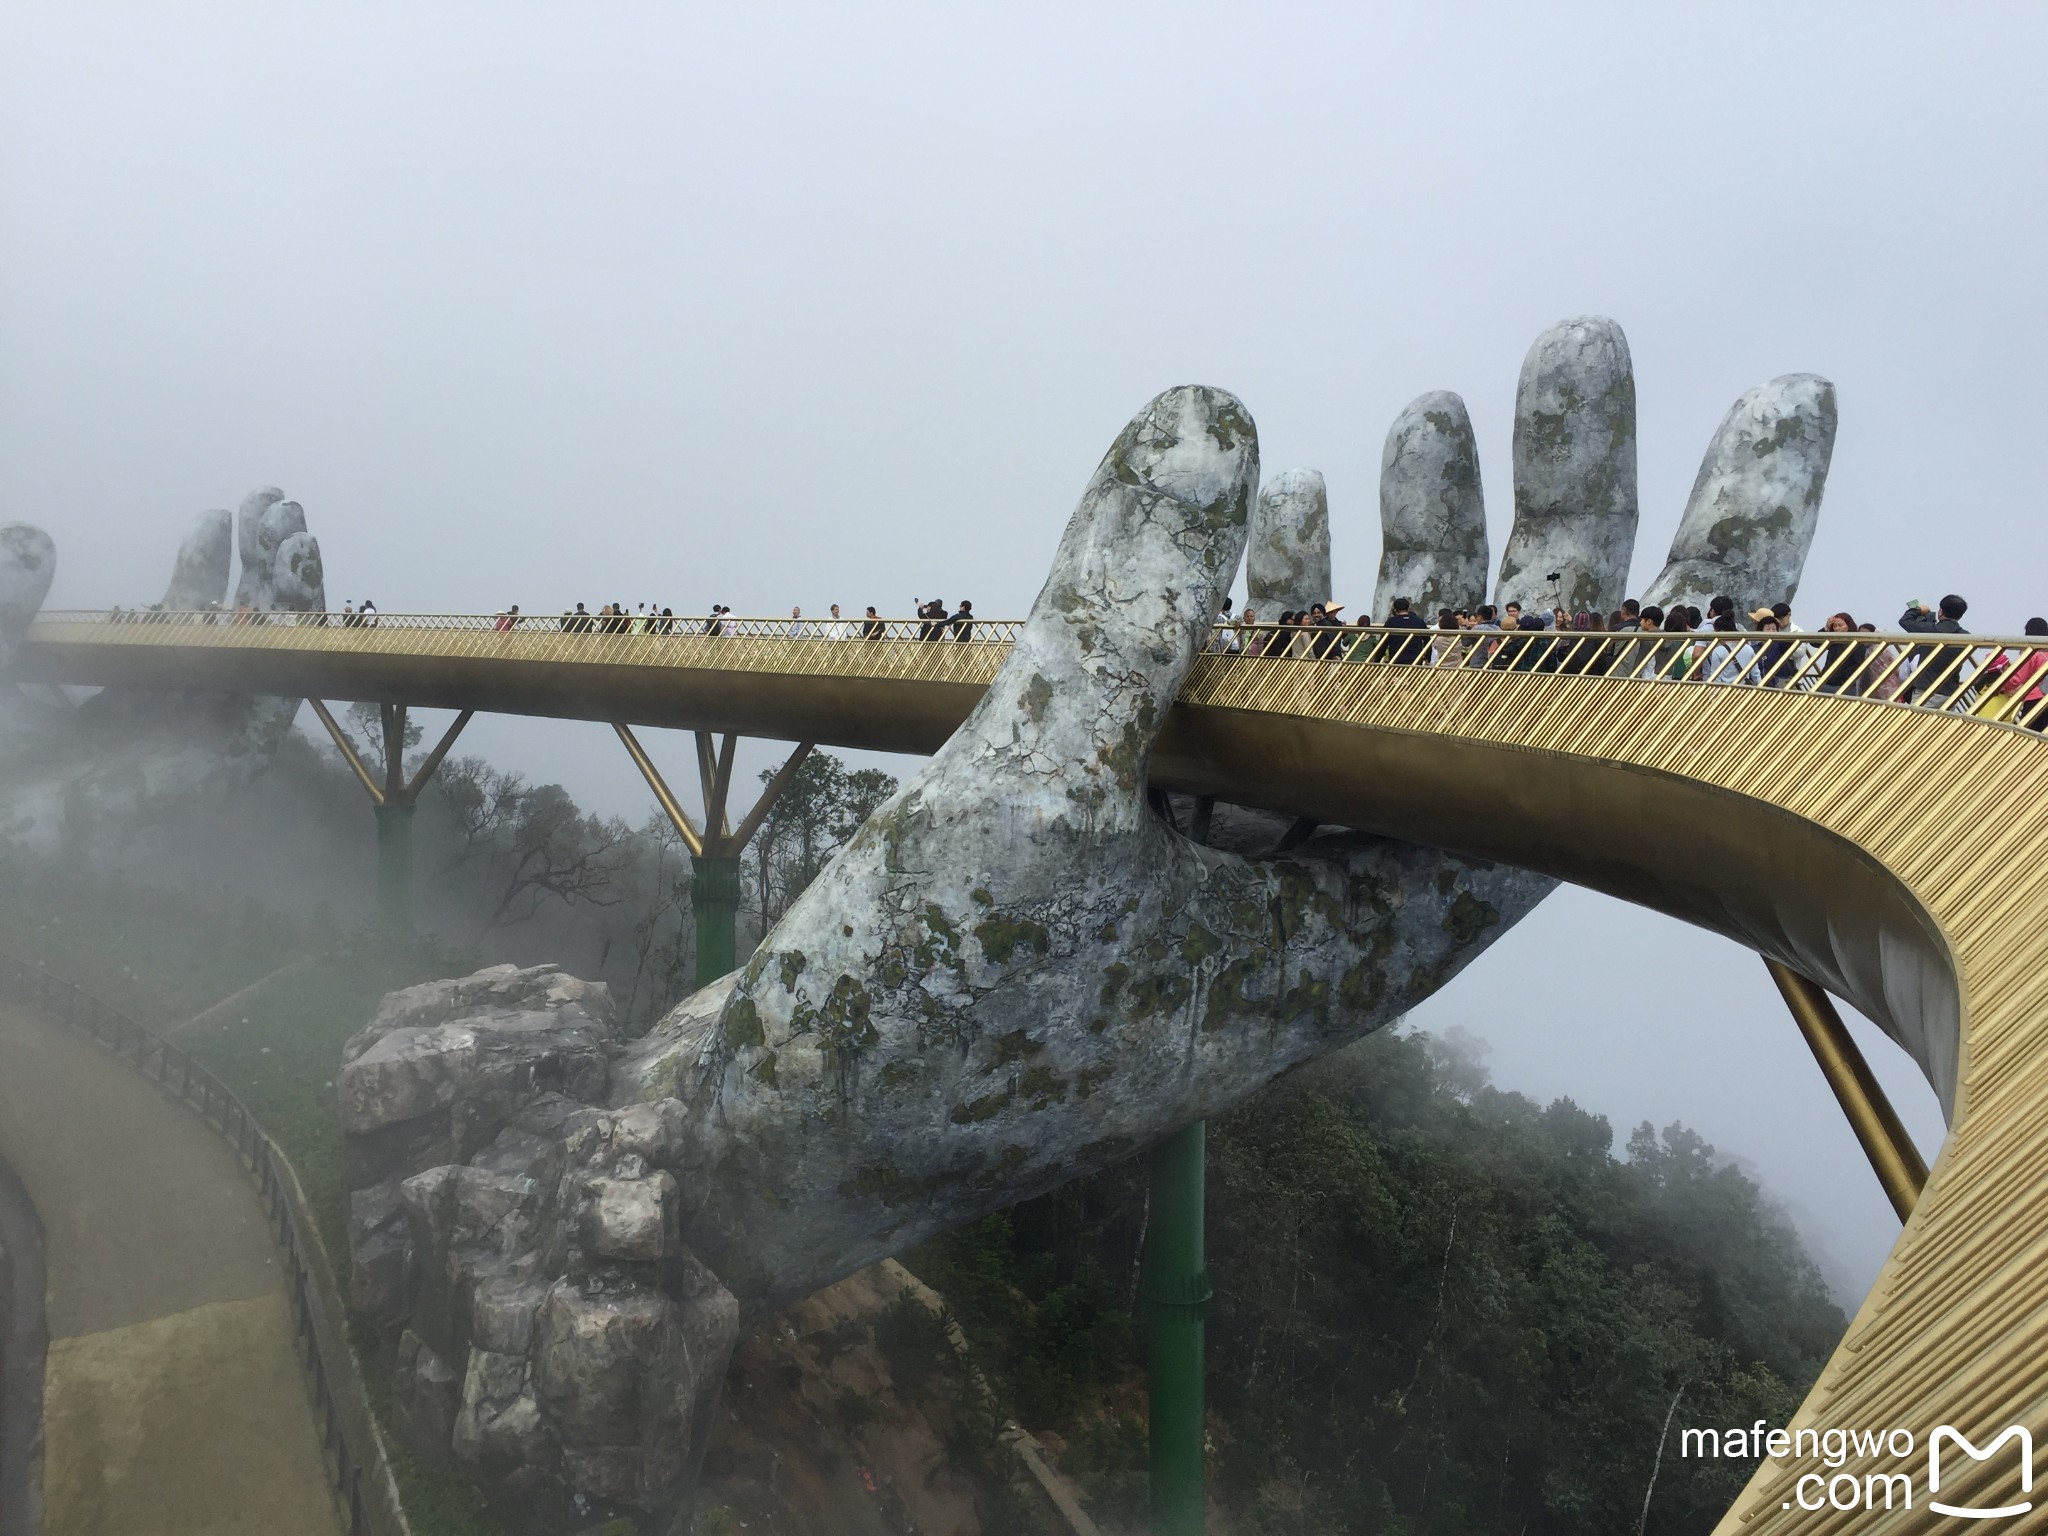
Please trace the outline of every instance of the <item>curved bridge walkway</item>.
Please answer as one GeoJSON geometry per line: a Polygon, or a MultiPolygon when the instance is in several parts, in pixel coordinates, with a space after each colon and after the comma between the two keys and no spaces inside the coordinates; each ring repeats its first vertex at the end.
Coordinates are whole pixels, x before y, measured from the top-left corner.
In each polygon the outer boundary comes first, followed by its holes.
{"type": "Polygon", "coordinates": [[[342,1532],[293,1340],[281,1270],[256,1195],[227,1145],[191,1115],[80,1034],[11,1003],[0,1002],[0,1158],[13,1167],[35,1204],[46,1235],[48,1350],[44,1387],[43,1529],[46,1536],[335,1536],[342,1532]]]}
{"type": "MultiPolygon", "coordinates": [[[[1911,1506],[1843,1510],[1809,1502],[1814,1460],[1766,1461],[1718,1528],[1723,1533],[1936,1533],[1955,1523],[1928,1499],[1930,1437],[1943,1425],[1988,1449],[2011,1427],[2048,1440],[2048,880],[2048,741],[2025,726],[2048,723],[2048,700],[1996,696],[2048,667],[2039,642],[1923,637],[1797,637],[1766,664],[1746,648],[1717,669],[1708,637],[1515,636],[1508,652],[1452,651],[1456,665],[1427,665],[1429,637],[1402,631],[1335,655],[1200,655],[1151,755],[1152,784],[1506,862],[1605,891],[1725,935],[1862,1010],[1914,1057],[1941,1099],[1952,1129],[1922,1190],[1904,1182],[1905,1231],[1790,1429],[1911,1430],[1921,1462],[1855,1452],[1829,1476],[1911,1475],[1911,1506]]],[[[283,694],[541,715],[910,752],[933,752],[969,713],[1008,654],[1013,625],[978,623],[971,644],[933,643],[894,628],[872,641],[748,620],[721,634],[572,629],[548,621],[509,631],[479,616],[384,617],[368,628],[312,618],[237,625],[212,616],[48,615],[36,622],[16,664],[23,679],[135,688],[283,694]]],[[[1978,1461],[1952,1452],[1935,1498],[1953,1508],[1988,1511],[2022,1497],[2010,1452],[1978,1461]]],[[[2048,1490],[2014,1529],[2048,1529],[2048,1490]]]]}

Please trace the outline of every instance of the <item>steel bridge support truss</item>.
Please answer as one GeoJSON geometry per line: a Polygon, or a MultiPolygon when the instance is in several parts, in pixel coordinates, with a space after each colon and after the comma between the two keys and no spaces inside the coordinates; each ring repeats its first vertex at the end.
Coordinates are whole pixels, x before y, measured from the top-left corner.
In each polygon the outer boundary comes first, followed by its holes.
{"type": "Polygon", "coordinates": [[[742,855],[813,749],[814,743],[799,742],[736,829],[727,814],[738,735],[729,732],[717,739],[711,731],[694,732],[705,813],[703,829],[699,829],[628,724],[614,721],[616,733],[692,857],[691,901],[696,937],[695,985],[702,987],[737,968],[736,930],[742,855]]]}
{"type": "Polygon", "coordinates": [[[409,709],[403,704],[379,704],[383,770],[376,774],[324,702],[317,698],[307,700],[373,804],[377,831],[377,904],[380,923],[394,934],[410,931],[413,919],[413,819],[419,795],[429,783],[475,712],[464,708],[409,777],[405,773],[404,751],[409,709]]]}

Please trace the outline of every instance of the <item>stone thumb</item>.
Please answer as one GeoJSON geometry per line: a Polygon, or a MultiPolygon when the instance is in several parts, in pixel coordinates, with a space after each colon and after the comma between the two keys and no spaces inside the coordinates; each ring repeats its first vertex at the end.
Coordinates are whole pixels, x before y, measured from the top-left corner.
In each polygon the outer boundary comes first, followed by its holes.
{"type": "Polygon", "coordinates": [[[1183,385],[1160,394],[1129,422],[1098,466],[1065,531],[1051,571],[1008,661],[972,715],[920,778],[921,784],[1034,801],[1042,819],[1080,824],[1098,834],[1132,829],[1144,813],[1144,789],[1151,746],[1207,634],[1222,590],[1234,576],[1259,475],[1256,427],[1240,401],[1220,389],[1183,385]]]}

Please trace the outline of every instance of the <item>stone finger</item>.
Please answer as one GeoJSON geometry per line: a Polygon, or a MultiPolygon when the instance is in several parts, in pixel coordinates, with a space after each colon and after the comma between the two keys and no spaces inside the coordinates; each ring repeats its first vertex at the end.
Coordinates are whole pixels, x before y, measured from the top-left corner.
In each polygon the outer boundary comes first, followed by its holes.
{"type": "Polygon", "coordinates": [[[1465,404],[1455,392],[1432,392],[1419,397],[1403,410],[1389,430],[1383,450],[1380,483],[1382,551],[1372,613],[1384,618],[1396,597],[1409,597],[1423,616],[1431,621],[1440,607],[1473,608],[1485,600],[1488,542],[1476,440],[1465,404]]]}
{"type": "Polygon", "coordinates": [[[234,597],[234,606],[263,611],[269,608],[270,586],[277,546],[285,532],[297,530],[266,531],[264,519],[273,506],[283,500],[283,493],[278,487],[264,487],[251,492],[241,501],[236,520],[238,553],[241,567],[234,597]]]}
{"type": "Polygon", "coordinates": [[[227,600],[234,550],[232,517],[224,508],[203,512],[180,546],[162,604],[170,612],[199,612],[227,600]]]}
{"type": "Polygon", "coordinates": [[[1323,474],[1311,469],[1289,469],[1278,474],[1259,491],[1246,542],[1247,605],[1265,622],[1274,622],[1282,612],[1303,611],[1332,597],[1331,548],[1327,492],[1323,474]]]}
{"type": "Polygon", "coordinates": [[[22,523],[0,524],[0,669],[5,669],[48,593],[56,567],[55,543],[44,530],[22,523]]]}
{"type": "Polygon", "coordinates": [[[1705,609],[1714,595],[1731,595],[1741,610],[1792,601],[1816,527],[1837,428],[1836,392],[1831,382],[1815,374],[1787,374],[1750,389],[1730,407],[1707,449],[1663,571],[1645,592],[1645,601],[1667,607],[1678,601],[1705,609]]]}
{"type": "Polygon", "coordinates": [[[1537,338],[1526,357],[1519,379],[1513,439],[1515,523],[1502,558],[1495,602],[1520,602],[1526,608],[1613,609],[1623,598],[1638,519],[1635,386],[1627,341],[1618,323],[1603,317],[1582,317],[1557,324],[1537,338]]]}

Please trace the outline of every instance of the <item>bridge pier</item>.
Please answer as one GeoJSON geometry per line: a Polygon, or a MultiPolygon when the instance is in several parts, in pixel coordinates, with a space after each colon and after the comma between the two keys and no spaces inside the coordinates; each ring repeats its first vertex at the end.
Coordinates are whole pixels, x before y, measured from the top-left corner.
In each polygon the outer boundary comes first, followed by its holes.
{"type": "Polygon", "coordinates": [[[404,704],[379,704],[383,740],[383,771],[379,780],[323,701],[309,697],[307,701],[371,799],[375,815],[377,844],[377,910],[380,927],[392,934],[411,932],[413,920],[413,821],[418,798],[475,712],[463,709],[409,780],[404,773],[404,748],[409,712],[404,704]]]}
{"type": "Polygon", "coordinates": [[[691,897],[696,943],[695,985],[702,987],[737,968],[736,930],[742,853],[811,752],[814,743],[799,742],[735,831],[726,813],[738,736],[728,732],[720,741],[708,730],[694,733],[705,808],[705,826],[701,833],[627,723],[614,722],[614,729],[692,857],[693,878],[691,897]]]}
{"type": "Polygon", "coordinates": [[[374,805],[377,843],[377,908],[381,924],[393,932],[410,931],[413,917],[413,823],[415,804],[386,802],[374,805]]]}
{"type": "Polygon", "coordinates": [[[1198,1121],[1170,1135],[1153,1150],[1150,1165],[1150,1215],[1141,1290],[1146,1304],[1148,1339],[1148,1469],[1151,1536],[1201,1536],[1205,1525],[1205,1317],[1211,1293],[1205,1259],[1205,1123],[1198,1121]]]}

